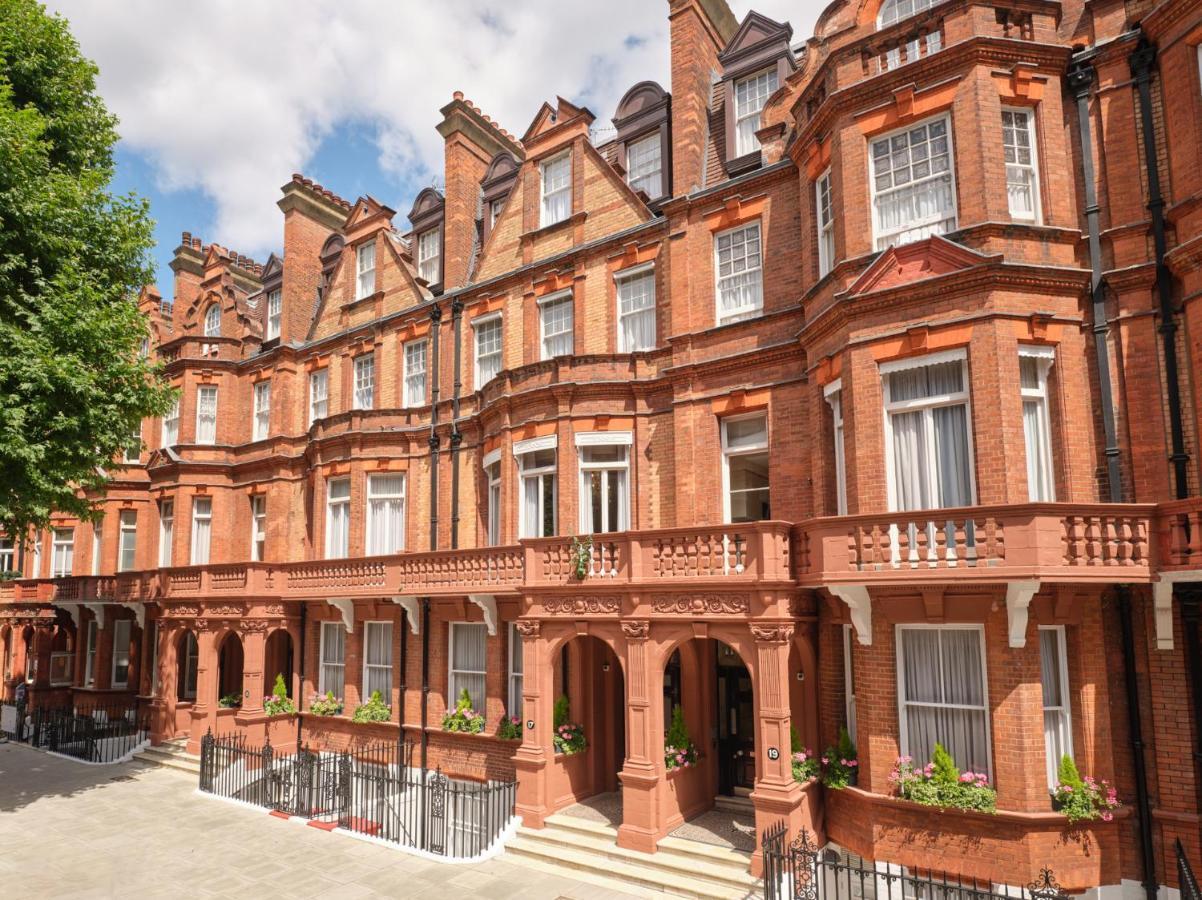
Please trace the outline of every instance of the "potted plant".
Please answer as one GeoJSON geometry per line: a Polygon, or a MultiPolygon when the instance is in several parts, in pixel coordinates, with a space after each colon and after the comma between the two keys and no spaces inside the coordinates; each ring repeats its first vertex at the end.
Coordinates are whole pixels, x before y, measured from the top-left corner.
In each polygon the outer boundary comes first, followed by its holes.
{"type": "Polygon", "coordinates": [[[465,687],[460,693],[453,710],[447,712],[442,721],[442,729],[447,732],[479,734],[484,730],[485,724],[484,715],[475,711],[472,707],[472,702],[468,692],[465,687]]]}
{"type": "Polygon", "coordinates": [[[956,809],[992,813],[996,811],[996,792],[989,784],[987,774],[958,770],[951,756],[942,745],[936,743],[929,763],[921,768],[916,767],[910,756],[899,757],[888,779],[896,787],[899,797],[919,804],[948,809],[956,809]]]}
{"type": "Polygon", "coordinates": [[[571,558],[574,574],[577,580],[583,581],[590,574],[592,561],[593,540],[591,535],[586,535],[583,540],[573,536],[571,542],[571,558]]]}
{"type": "Polygon", "coordinates": [[[691,738],[684,720],[682,707],[678,704],[673,707],[672,721],[665,739],[665,767],[668,772],[678,769],[689,768],[697,762],[698,756],[698,751],[691,738]]]}
{"type": "Polygon", "coordinates": [[[520,719],[515,716],[509,716],[503,713],[499,721],[497,729],[497,737],[504,740],[520,740],[522,736],[522,731],[520,719]]]}
{"type": "Polygon", "coordinates": [[[236,693],[231,693],[220,697],[218,703],[219,707],[227,709],[236,708],[240,708],[242,704],[241,696],[236,693]]]}
{"type": "Polygon", "coordinates": [[[1115,789],[1105,779],[1097,780],[1089,776],[1082,777],[1072,757],[1065,754],[1060,760],[1056,787],[1053,792],[1053,804],[1055,809],[1067,817],[1070,823],[1099,819],[1110,822],[1113,818],[1113,811],[1121,805],[1115,789]]]}
{"type": "Polygon", "coordinates": [[[383,700],[379,690],[372,692],[368,702],[357,707],[352,715],[352,722],[359,724],[386,722],[391,719],[391,709],[383,700]]]}
{"type": "Polygon", "coordinates": [[[292,700],[288,697],[284,680],[282,674],[277,674],[273,688],[272,694],[264,699],[264,708],[267,714],[272,716],[296,713],[296,708],[292,700]]]}
{"type": "Polygon", "coordinates": [[[343,710],[343,704],[340,699],[336,699],[331,691],[327,691],[324,697],[319,694],[315,694],[310,703],[309,708],[309,712],[314,715],[326,717],[331,716],[337,716],[341,714],[343,710]]]}
{"type": "Polygon", "coordinates": [[[836,745],[827,748],[821,757],[822,781],[827,788],[838,789],[857,784],[858,760],[855,746],[851,739],[846,727],[841,727],[836,745]]]}
{"type": "Polygon", "coordinates": [[[567,696],[560,696],[556,701],[554,706],[553,721],[554,728],[553,743],[555,753],[567,756],[576,754],[583,751],[588,746],[581,724],[569,722],[570,714],[569,702],[567,696]]]}

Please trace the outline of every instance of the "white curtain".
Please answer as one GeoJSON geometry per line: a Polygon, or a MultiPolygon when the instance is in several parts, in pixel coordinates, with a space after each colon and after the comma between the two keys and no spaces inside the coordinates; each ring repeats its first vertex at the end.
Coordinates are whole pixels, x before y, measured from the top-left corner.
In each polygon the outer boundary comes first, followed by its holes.
{"type": "Polygon", "coordinates": [[[879,236],[876,249],[883,249],[890,244],[902,244],[947,232],[955,221],[951,174],[902,188],[876,198],[879,236]]]}
{"type": "Polygon", "coordinates": [[[196,442],[210,444],[215,442],[216,432],[217,406],[217,387],[203,386],[198,389],[196,442]]]}
{"type": "Polygon", "coordinates": [[[326,554],[327,558],[345,558],[349,551],[349,511],[350,483],[348,479],[328,482],[326,554]]]}
{"type": "Polygon", "coordinates": [[[541,479],[537,476],[523,476],[522,481],[523,504],[522,509],[522,537],[541,537],[541,479]]]}
{"type": "Polygon", "coordinates": [[[342,697],[344,686],[345,658],[345,629],[341,623],[323,623],[321,635],[321,665],[319,681],[319,692],[324,696],[327,691],[332,691],[336,697],[342,697]]]}
{"type": "Polygon", "coordinates": [[[511,622],[509,631],[510,645],[510,660],[509,683],[507,714],[521,719],[523,710],[523,700],[524,656],[523,639],[511,622]]]}
{"type": "Polygon", "coordinates": [[[486,639],[486,626],[482,624],[453,623],[451,627],[451,668],[449,708],[453,707],[461,691],[466,688],[472,702],[472,708],[477,712],[483,712],[485,701],[486,639]]]}
{"type": "Polygon", "coordinates": [[[649,271],[642,274],[618,280],[619,330],[619,352],[631,352],[651,349],[655,346],[656,334],[655,301],[655,286],[654,273],[649,271]]]}
{"type": "Polygon", "coordinates": [[[1043,697],[1047,777],[1050,789],[1058,782],[1058,768],[1061,757],[1066,754],[1071,754],[1071,736],[1068,699],[1062,679],[1061,632],[1056,628],[1041,628],[1039,632],[1041,659],[1041,681],[1043,697]]]}
{"type": "Polygon", "coordinates": [[[378,691],[386,704],[391,704],[392,670],[392,623],[386,622],[366,622],[364,637],[365,651],[365,676],[363,688],[363,701],[371,698],[373,692],[378,691]]]}
{"type": "Polygon", "coordinates": [[[1045,401],[1041,399],[1023,400],[1023,416],[1027,461],[1027,470],[1029,490],[1029,498],[1033,501],[1049,501],[1055,498],[1050,476],[1050,438],[1047,427],[1047,415],[1044,407],[1045,401]]]}
{"type": "Polygon", "coordinates": [[[955,507],[971,505],[971,490],[969,482],[969,458],[967,424],[967,411],[964,404],[937,408],[933,411],[934,417],[937,468],[939,481],[939,507],[955,507]]]}
{"type": "Polygon", "coordinates": [[[907,737],[906,751],[920,766],[928,762],[936,742],[947,749],[961,770],[989,772],[989,754],[984,697],[984,673],[979,632],[975,629],[903,628],[901,634],[904,669],[904,709],[907,737]]]}
{"type": "Polygon", "coordinates": [[[203,565],[208,563],[210,558],[211,536],[211,499],[197,498],[194,502],[191,565],[203,565]]]}
{"type": "Polygon", "coordinates": [[[368,555],[380,555],[397,553],[404,549],[404,475],[372,475],[369,481],[368,528],[368,555]]]}
{"type": "Polygon", "coordinates": [[[929,509],[933,504],[927,475],[929,452],[926,443],[923,412],[891,413],[894,462],[894,472],[895,506],[898,511],[929,509]]]}

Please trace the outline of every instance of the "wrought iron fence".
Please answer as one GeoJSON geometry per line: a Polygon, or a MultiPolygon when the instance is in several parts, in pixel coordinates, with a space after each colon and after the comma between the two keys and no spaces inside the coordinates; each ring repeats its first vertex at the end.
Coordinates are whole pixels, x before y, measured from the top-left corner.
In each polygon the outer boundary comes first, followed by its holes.
{"type": "Polygon", "coordinates": [[[928,870],[917,871],[892,863],[865,860],[853,854],[818,849],[805,829],[791,842],[787,842],[787,823],[781,822],[763,832],[763,887],[765,900],[1068,900],[1068,895],[1057,883],[1051,870],[1044,867],[1038,880],[1024,886],[1011,886],[928,870]]]}
{"type": "Polygon", "coordinates": [[[1183,900],[1202,900],[1202,891],[1186,855],[1181,839],[1177,838],[1175,844],[1176,860],[1180,892],[1183,900]]]}
{"type": "Polygon", "coordinates": [[[112,763],[122,760],[149,740],[149,709],[136,700],[80,702],[54,707],[37,707],[30,710],[12,703],[0,703],[0,732],[11,740],[27,743],[31,746],[87,762],[98,763],[112,763]]]}
{"type": "Polygon", "coordinates": [[[346,830],[450,858],[471,859],[482,855],[500,839],[514,817],[516,782],[493,781],[477,784],[449,778],[441,772],[412,768],[412,744],[381,744],[339,751],[304,749],[280,754],[269,743],[257,748],[238,735],[214,736],[210,731],[201,741],[200,790],[304,818],[327,822],[346,830]]]}

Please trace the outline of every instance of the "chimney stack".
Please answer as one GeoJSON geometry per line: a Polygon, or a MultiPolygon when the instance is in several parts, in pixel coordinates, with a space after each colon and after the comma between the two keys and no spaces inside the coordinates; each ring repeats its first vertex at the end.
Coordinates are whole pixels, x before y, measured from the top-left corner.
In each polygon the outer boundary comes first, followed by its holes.
{"type": "Polygon", "coordinates": [[[280,339],[282,345],[307,339],[317,291],[322,277],[321,249],[329,236],[342,228],[351,207],[350,203],[320,185],[295,173],[291,181],[282,187],[283,196],[277,204],[285,215],[281,294],[282,301],[280,339]]]}

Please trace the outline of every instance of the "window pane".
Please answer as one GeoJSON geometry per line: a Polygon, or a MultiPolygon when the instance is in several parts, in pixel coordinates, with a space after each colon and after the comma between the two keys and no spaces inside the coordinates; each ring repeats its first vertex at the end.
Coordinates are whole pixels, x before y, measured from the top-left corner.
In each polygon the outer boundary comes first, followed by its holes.
{"type": "Polygon", "coordinates": [[[661,142],[660,133],[656,133],[627,145],[627,160],[628,180],[632,189],[644,191],[651,200],[657,198],[663,193],[661,173],[661,142]]]}

